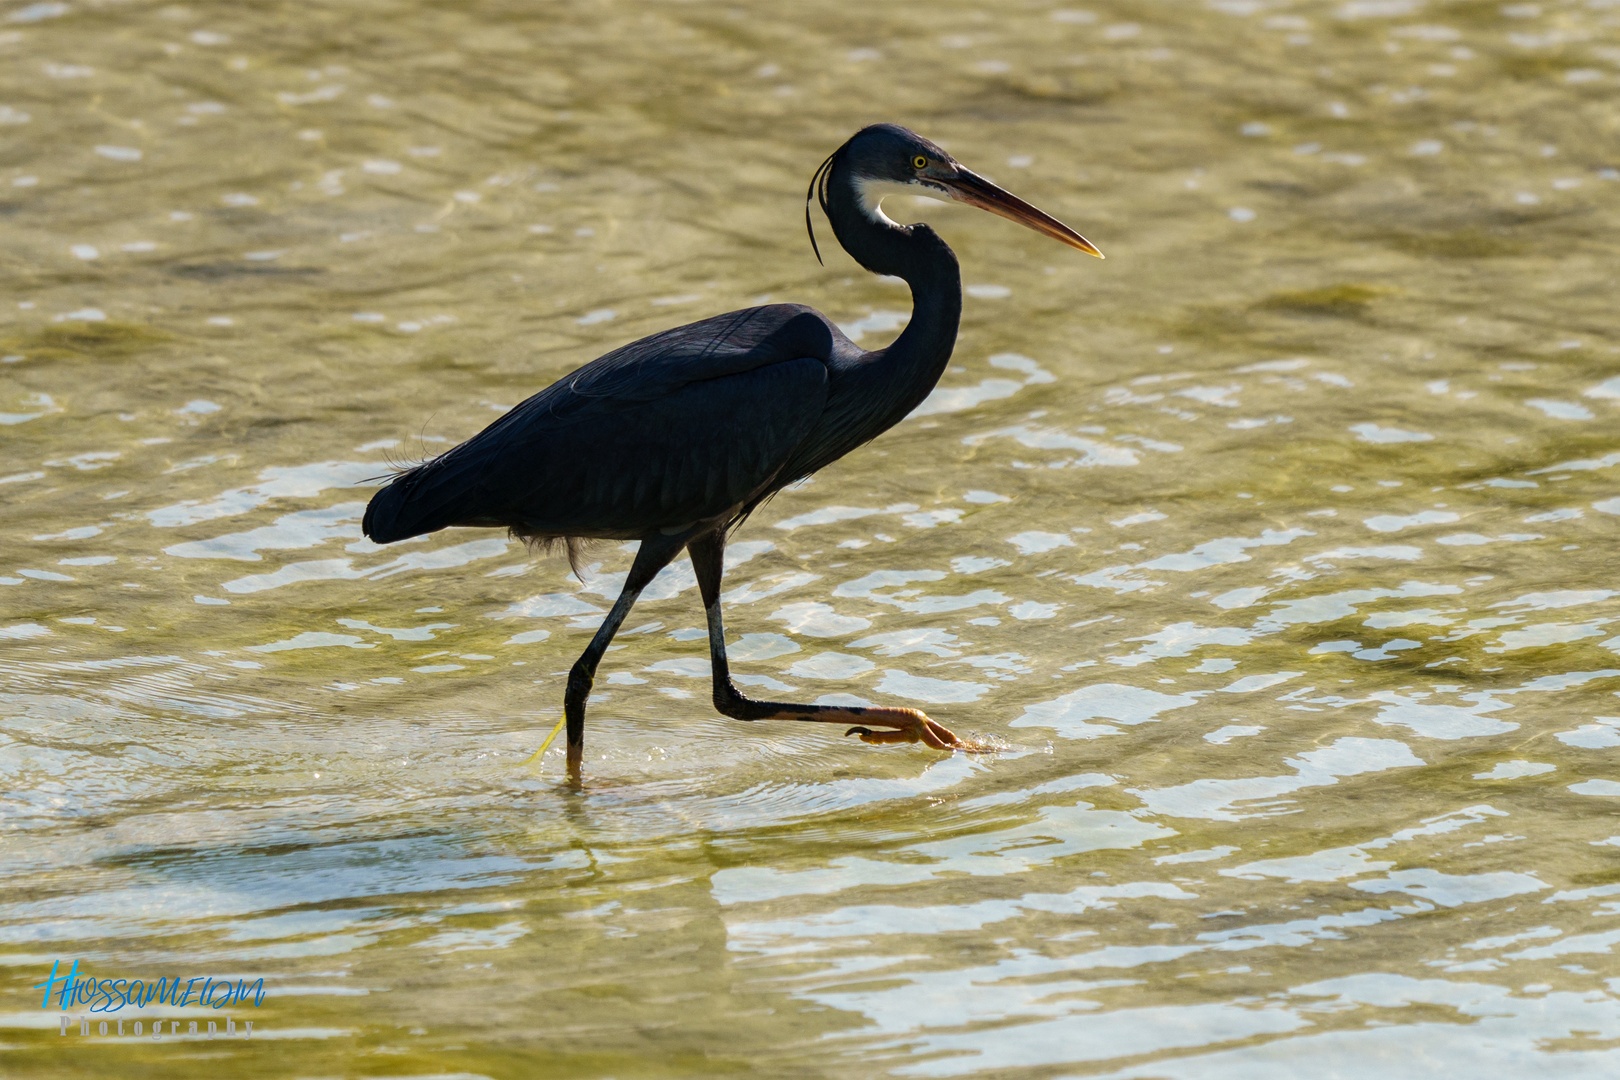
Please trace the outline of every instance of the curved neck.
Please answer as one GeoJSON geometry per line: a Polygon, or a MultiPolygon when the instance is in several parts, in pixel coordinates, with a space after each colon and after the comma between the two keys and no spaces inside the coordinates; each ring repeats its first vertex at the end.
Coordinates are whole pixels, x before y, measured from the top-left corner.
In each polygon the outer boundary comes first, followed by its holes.
{"type": "Polygon", "coordinates": [[[951,357],[960,321],[962,295],[959,265],[950,247],[926,224],[901,226],[888,219],[875,205],[869,211],[865,197],[841,161],[834,161],[825,189],[825,210],[836,237],[847,252],[868,271],[905,279],[913,295],[913,313],[909,324],[896,341],[872,357],[882,356],[888,367],[899,366],[916,377],[906,380],[898,402],[907,413],[929,393],[951,357]]]}

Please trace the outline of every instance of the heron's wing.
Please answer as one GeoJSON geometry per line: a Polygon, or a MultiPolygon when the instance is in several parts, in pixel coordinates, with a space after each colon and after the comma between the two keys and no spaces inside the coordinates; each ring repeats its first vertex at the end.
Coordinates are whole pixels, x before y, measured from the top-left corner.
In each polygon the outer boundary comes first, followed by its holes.
{"type": "Polygon", "coordinates": [[[829,361],[843,336],[824,316],[805,305],[778,304],[740,310],[681,326],[632,342],[589,363],[518,406],[512,419],[543,411],[558,421],[592,412],[593,402],[655,401],[690,383],[748,371],[802,356],[829,361]]]}
{"type": "Polygon", "coordinates": [[[590,535],[638,534],[652,528],[677,526],[725,513],[763,492],[820,417],[826,401],[827,370],[817,358],[797,358],[747,371],[695,382],[657,400],[606,403],[571,423],[535,429],[518,444],[522,449],[487,472],[488,494],[508,496],[507,515],[526,530],[545,534],[590,535]]]}
{"type": "Polygon", "coordinates": [[[451,525],[507,525],[541,535],[632,536],[725,513],[764,491],[822,414],[827,394],[827,363],[836,333],[821,316],[805,308],[783,305],[734,313],[648,337],[602,357],[529,399],[469,441],[400,477],[375,497],[365,519],[366,534],[384,543],[451,525]]]}

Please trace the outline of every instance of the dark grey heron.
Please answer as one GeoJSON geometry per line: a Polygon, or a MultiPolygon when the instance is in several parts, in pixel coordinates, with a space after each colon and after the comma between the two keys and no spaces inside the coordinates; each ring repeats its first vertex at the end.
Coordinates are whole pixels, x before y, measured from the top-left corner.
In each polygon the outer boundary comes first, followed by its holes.
{"type": "Polygon", "coordinates": [[[569,769],[576,776],[582,759],[585,708],[598,664],[641,591],[684,549],[689,552],[707,615],[715,707],[723,716],[748,721],[773,719],[846,724],[867,743],[920,742],[939,750],[980,750],[916,709],[765,702],[743,697],[730,679],[719,598],[727,534],[768,497],[865,444],[907,416],[931,392],[952,355],[963,301],[958,262],[949,246],[927,224],[898,225],[880,209],[884,197],[905,192],[955,200],[990,211],[1098,257],[1102,254],[1076,231],[964,167],[940,147],[903,127],[882,123],[859,130],[816,169],[807,193],[806,222],[815,245],[809,202],[817,199],[842,247],[868,271],[905,279],[914,295],[911,322],[888,348],[863,351],[825,315],[805,305],[773,304],[731,312],[640,339],[592,361],[529,398],[463,444],[398,475],[369,502],[362,531],[378,544],[399,541],[451,526],[502,527],[529,543],[565,544],[574,563],[582,539],[633,540],[641,542],[620,596],[570,673],[564,700],[569,769]]]}

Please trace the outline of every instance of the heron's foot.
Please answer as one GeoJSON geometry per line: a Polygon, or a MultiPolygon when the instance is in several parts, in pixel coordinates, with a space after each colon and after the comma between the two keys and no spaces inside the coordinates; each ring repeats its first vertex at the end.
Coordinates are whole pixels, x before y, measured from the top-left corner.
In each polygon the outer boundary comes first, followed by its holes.
{"type": "Polygon", "coordinates": [[[971,753],[993,752],[996,748],[987,744],[960,738],[943,725],[918,710],[904,709],[869,709],[863,721],[882,725],[892,730],[874,731],[862,725],[851,726],[845,735],[859,735],[862,741],[874,745],[921,742],[934,749],[949,751],[959,750],[971,753]]]}
{"type": "Polygon", "coordinates": [[[845,724],[852,724],[845,734],[858,734],[867,743],[878,745],[894,743],[922,743],[939,751],[994,752],[998,747],[961,738],[919,710],[899,707],[811,705],[751,700],[738,693],[727,679],[716,684],[714,703],[718,712],[726,716],[743,721],[783,720],[845,724]],[[874,728],[890,729],[877,732],[874,728]]]}

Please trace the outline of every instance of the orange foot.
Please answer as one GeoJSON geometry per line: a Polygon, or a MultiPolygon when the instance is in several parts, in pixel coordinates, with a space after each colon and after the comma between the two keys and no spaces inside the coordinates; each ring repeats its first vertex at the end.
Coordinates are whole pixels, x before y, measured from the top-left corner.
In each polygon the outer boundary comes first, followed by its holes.
{"type": "Polygon", "coordinates": [[[858,734],[864,742],[876,745],[919,742],[938,750],[959,750],[972,753],[993,752],[996,748],[991,745],[961,738],[920,711],[911,709],[865,709],[866,715],[861,718],[869,723],[876,723],[894,730],[874,731],[864,726],[853,726],[846,731],[846,735],[858,734]]]}

